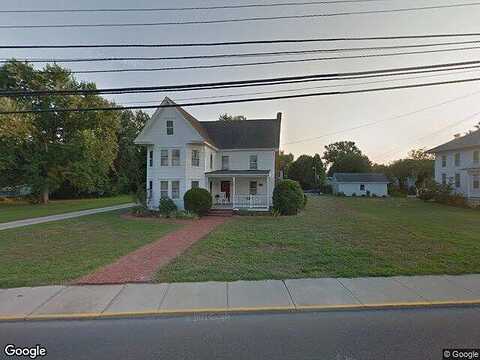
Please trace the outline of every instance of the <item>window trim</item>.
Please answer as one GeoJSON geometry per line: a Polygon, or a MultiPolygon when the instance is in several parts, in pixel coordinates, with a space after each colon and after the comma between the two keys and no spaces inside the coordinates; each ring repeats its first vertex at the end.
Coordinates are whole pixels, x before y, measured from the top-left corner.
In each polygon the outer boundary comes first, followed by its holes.
{"type": "Polygon", "coordinates": [[[171,153],[171,165],[174,166],[180,166],[181,154],[181,153],[180,149],[172,149],[171,153]],[[174,163],[175,156],[174,158],[174,153],[178,153],[178,156],[177,161],[178,162],[174,163]]]}
{"type": "Polygon", "coordinates": [[[174,121],[172,120],[166,120],[166,134],[169,136],[174,135],[174,121]],[[170,125],[172,126],[169,126],[170,125]]]}
{"type": "Polygon", "coordinates": [[[172,180],[171,183],[171,198],[174,199],[179,199],[180,197],[180,181],[178,180],[172,180]],[[177,184],[178,186],[178,188],[176,189],[174,188],[174,184],[177,184]],[[174,193],[175,190],[175,195],[174,193]]]}
{"type": "Polygon", "coordinates": [[[169,150],[167,149],[161,149],[160,154],[160,166],[165,167],[165,166],[169,166],[169,150]],[[164,157],[164,153],[166,152],[166,157],[164,157]],[[165,159],[165,164],[164,162],[165,159]]]}
{"type": "Polygon", "coordinates": [[[253,154],[249,156],[249,169],[252,170],[258,170],[258,156],[257,154],[253,154]],[[252,166],[253,165],[255,166],[252,166]]]}
{"type": "Polygon", "coordinates": [[[256,181],[249,181],[249,195],[258,195],[258,182],[256,181]],[[254,184],[254,187],[252,187],[252,184],[254,184]],[[254,189],[253,193],[252,190],[252,189],[254,189]]]}
{"type": "Polygon", "coordinates": [[[167,180],[161,180],[160,183],[160,198],[168,198],[169,196],[169,181],[167,180]],[[162,185],[165,184],[166,182],[166,190],[164,189],[162,185]],[[166,191],[166,196],[163,196],[163,195],[166,191]]]}
{"type": "Polygon", "coordinates": [[[222,155],[222,157],[221,162],[222,160],[221,166],[221,170],[229,170],[229,162],[230,164],[229,158],[231,158],[227,155],[222,155]],[[225,165],[226,163],[226,167],[225,165]],[[227,161],[224,161],[225,160],[227,161]]]}
{"type": "Polygon", "coordinates": [[[192,167],[200,167],[200,150],[196,149],[192,149],[191,156],[191,163],[192,167]],[[195,157],[194,154],[198,154],[198,157],[195,157]]]}

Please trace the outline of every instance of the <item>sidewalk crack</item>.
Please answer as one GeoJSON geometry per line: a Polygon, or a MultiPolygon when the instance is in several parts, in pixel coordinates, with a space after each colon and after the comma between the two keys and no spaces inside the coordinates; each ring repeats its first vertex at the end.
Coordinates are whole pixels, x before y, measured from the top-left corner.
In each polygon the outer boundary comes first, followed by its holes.
{"type": "Polygon", "coordinates": [[[292,304],[295,310],[297,310],[297,306],[290,291],[290,290],[286,284],[285,280],[282,280],[282,282],[284,285],[288,294],[292,304]]]}

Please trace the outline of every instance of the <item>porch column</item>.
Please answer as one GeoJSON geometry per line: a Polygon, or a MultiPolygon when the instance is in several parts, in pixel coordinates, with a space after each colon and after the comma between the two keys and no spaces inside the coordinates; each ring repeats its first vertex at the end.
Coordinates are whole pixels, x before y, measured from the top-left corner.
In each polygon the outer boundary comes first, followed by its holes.
{"type": "Polygon", "coordinates": [[[267,208],[271,207],[270,206],[270,197],[269,188],[270,190],[269,182],[270,182],[269,180],[269,176],[267,176],[266,179],[266,192],[267,198],[266,200],[267,208]]]}
{"type": "Polygon", "coordinates": [[[236,191],[236,178],[234,175],[232,178],[232,206],[234,210],[235,208],[236,191]]]}
{"type": "Polygon", "coordinates": [[[467,177],[467,198],[470,198],[470,193],[471,181],[473,181],[473,171],[471,175],[468,170],[466,171],[467,177]]]}

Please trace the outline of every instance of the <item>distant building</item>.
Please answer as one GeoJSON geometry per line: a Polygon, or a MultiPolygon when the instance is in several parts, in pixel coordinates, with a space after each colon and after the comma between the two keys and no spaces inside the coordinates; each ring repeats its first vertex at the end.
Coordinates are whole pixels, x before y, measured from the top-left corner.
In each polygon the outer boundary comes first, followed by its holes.
{"type": "Polygon", "coordinates": [[[387,186],[389,181],[385,174],[377,173],[334,173],[331,182],[332,188],[334,194],[342,193],[348,196],[377,196],[381,197],[389,195],[387,186]]]}

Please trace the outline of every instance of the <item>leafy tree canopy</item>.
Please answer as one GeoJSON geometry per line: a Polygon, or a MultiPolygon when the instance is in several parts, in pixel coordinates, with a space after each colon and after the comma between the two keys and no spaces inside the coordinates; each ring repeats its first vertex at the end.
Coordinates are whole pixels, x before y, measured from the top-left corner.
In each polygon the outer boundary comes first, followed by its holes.
{"type": "Polygon", "coordinates": [[[337,172],[348,172],[350,173],[371,172],[371,163],[367,156],[362,154],[361,150],[356,145],[354,141],[341,141],[326,146],[323,158],[329,166],[328,175],[330,176],[337,172]]]}

